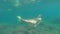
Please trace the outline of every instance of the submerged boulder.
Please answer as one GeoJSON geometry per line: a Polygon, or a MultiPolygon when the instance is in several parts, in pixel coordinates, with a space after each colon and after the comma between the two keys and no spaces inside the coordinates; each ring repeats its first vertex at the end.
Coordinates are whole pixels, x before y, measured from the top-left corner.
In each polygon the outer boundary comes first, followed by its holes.
{"type": "Polygon", "coordinates": [[[54,18],[52,21],[53,24],[60,24],[60,17],[56,17],[58,18],[54,18]]]}

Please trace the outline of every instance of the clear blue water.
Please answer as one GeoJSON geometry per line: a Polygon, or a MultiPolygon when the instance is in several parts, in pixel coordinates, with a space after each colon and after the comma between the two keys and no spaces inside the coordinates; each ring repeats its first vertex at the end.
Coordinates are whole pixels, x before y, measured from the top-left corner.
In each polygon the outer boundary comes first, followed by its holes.
{"type": "Polygon", "coordinates": [[[15,7],[16,3],[17,0],[11,0],[5,1],[7,0],[3,1],[5,0],[0,0],[0,31],[1,29],[0,34],[6,34],[4,33],[8,34],[20,34],[18,33],[23,34],[41,34],[39,33],[43,34],[46,33],[47,34],[54,34],[52,33],[56,34],[60,34],[59,32],[60,30],[60,26],[59,28],[60,24],[60,4],[59,0],[40,0],[42,1],[38,0],[37,0],[33,3],[29,1],[25,3],[21,0],[18,0],[21,2],[18,2],[22,4],[22,5],[17,7],[16,5],[15,7]],[[21,23],[22,22],[18,23],[17,24],[18,21],[17,16],[22,16],[24,18],[33,18],[38,16],[40,13],[42,16],[42,23],[40,24],[35,28],[34,29],[31,25],[29,28],[29,24],[21,23]],[[23,30],[21,32],[18,30],[23,30]],[[32,31],[34,33],[31,33],[32,31]],[[25,32],[28,31],[27,33],[25,32]],[[31,32],[29,32],[30,30],[31,32]],[[41,2],[38,2],[39,1],[41,2]],[[29,2],[30,2],[30,3],[29,4],[29,2]],[[5,31],[6,31],[6,32],[5,33],[5,31]],[[15,33],[15,32],[16,32],[17,33],[15,33]],[[21,33],[22,32],[24,33],[21,33]],[[44,32],[44,33],[43,33],[43,32],[44,32]]]}

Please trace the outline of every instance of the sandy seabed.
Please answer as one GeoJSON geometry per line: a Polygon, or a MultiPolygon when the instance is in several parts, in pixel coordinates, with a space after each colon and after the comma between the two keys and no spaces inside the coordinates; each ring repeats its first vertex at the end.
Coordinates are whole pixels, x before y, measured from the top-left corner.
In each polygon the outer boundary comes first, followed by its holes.
{"type": "Polygon", "coordinates": [[[31,24],[31,26],[26,24],[21,24],[23,25],[17,24],[13,24],[3,23],[5,24],[0,24],[0,34],[60,34],[60,29],[49,25],[46,23],[45,24],[43,23],[39,24],[37,27],[33,27],[31,24]]]}

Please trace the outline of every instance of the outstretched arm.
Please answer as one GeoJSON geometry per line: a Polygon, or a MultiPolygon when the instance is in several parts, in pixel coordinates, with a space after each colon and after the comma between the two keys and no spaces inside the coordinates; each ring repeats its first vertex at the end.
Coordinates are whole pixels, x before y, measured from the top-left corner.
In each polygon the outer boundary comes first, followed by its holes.
{"type": "Polygon", "coordinates": [[[22,20],[21,16],[17,16],[19,22],[20,21],[22,20]]]}

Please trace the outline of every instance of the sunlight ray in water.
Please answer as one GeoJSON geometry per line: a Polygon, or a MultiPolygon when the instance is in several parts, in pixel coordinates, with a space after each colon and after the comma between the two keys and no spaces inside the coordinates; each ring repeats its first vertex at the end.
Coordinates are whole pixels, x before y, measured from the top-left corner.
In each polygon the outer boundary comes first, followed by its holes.
{"type": "Polygon", "coordinates": [[[16,7],[20,7],[22,4],[21,5],[20,0],[15,0],[15,2],[14,6],[16,7]]]}
{"type": "Polygon", "coordinates": [[[0,0],[0,34],[60,34],[60,2],[58,0],[0,0]],[[42,17],[41,14],[42,14],[42,17]],[[39,14],[40,14],[40,15],[39,14]],[[37,15],[38,15],[38,16],[37,15]],[[36,16],[37,16],[37,17],[36,16]]]}

